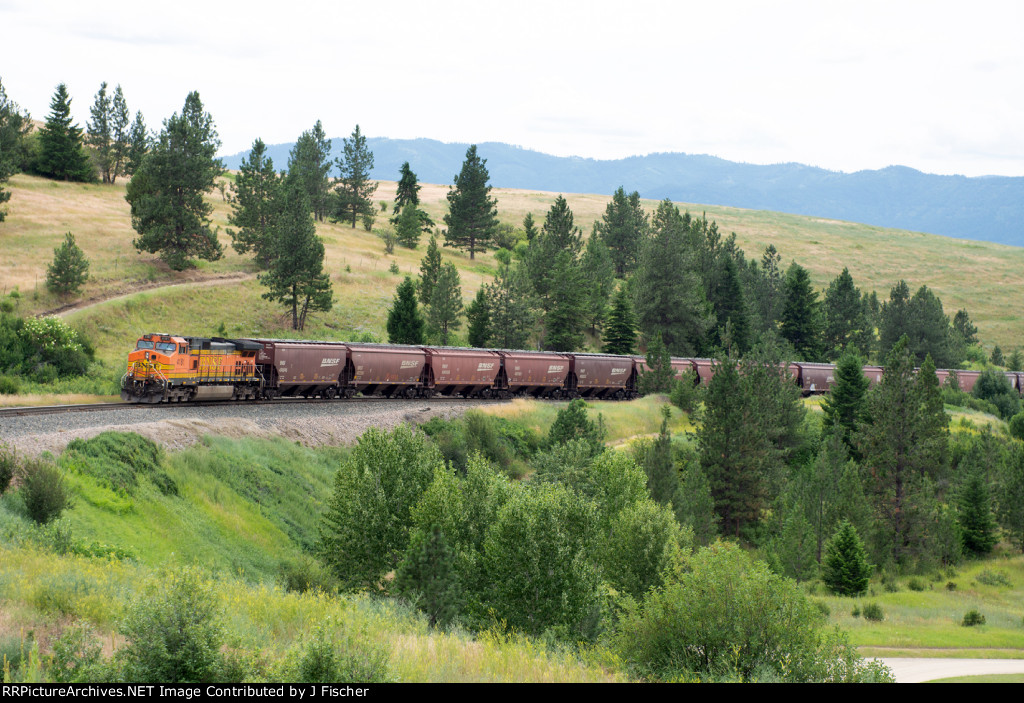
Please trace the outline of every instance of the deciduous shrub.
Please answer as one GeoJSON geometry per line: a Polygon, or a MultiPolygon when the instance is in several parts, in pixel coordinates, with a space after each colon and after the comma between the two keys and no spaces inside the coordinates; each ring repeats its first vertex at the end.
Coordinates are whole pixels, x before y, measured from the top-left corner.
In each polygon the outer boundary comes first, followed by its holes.
{"type": "Polygon", "coordinates": [[[59,517],[64,510],[69,507],[70,501],[62,474],[56,466],[43,460],[26,459],[21,468],[21,491],[29,517],[39,524],[45,524],[59,517]]]}
{"type": "Polygon", "coordinates": [[[868,620],[879,622],[884,620],[884,611],[881,606],[876,603],[869,603],[864,606],[863,611],[863,617],[868,620]]]}
{"type": "Polygon", "coordinates": [[[118,654],[124,663],[126,679],[130,681],[181,683],[214,682],[219,679],[225,661],[220,649],[224,638],[221,609],[211,585],[196,568],[182,568],[163,573],[159,582],[151,586],[130,605],[120,629],[129,642],[118,654]]]}
{"type": "Polygon", "coordinates": [[[15,451],[0,441],[0,496],[9,488],[15,474],[17,466],[17,461],[15,451]]]}
{"type": "Polygon", "coordinates": [[[962,626],[969,627],[987,624],[985,616],[975,609],[972,609],[965,614],[962,621],[962,626]]]}

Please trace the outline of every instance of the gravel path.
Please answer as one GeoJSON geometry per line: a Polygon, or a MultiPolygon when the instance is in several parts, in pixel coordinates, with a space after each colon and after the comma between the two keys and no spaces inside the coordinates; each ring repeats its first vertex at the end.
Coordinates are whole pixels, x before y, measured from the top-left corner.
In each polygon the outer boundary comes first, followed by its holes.
{"type": "Polygon", "coordinates": [[[35,456],[47,451],[57,454],[73,439],[92,437],[106,430],[129,431],[143,435],[173,451],[196,443],[203,435],[214,434],[239,438],[248,436],[263,437],[281,436],[308,446],[348,444],[352,442],[370,427],[389,429],[403,423],[418,424],[436,416],[453,417],[480,403],[476,401],[383,400],[378,403],[348,403],[344,401],[191,407],[184,405],[138,407],[87,412],[5,418],[0,423],[0,440],[14,447],[20,454],[35,456]]]}
{"type": "Polygon", "coordinates": [[[944,678],[993,674],[1009,674],[1024,673],[1024,660],[1004,659],[954,659],[932,658],[881,658],[882,662],[891,668],[898,683],[917,683],[944,678]]]}

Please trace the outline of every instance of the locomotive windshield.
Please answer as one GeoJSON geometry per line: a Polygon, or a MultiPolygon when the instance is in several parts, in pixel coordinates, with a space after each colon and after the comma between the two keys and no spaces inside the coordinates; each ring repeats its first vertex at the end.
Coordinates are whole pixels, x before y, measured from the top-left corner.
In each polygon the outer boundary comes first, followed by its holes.
{"type": "Polygon", "coordinates": [[[154,349],[154,343],[150,341],[139,340],[136,348],[138,350],[150,350],[154,349]]]}

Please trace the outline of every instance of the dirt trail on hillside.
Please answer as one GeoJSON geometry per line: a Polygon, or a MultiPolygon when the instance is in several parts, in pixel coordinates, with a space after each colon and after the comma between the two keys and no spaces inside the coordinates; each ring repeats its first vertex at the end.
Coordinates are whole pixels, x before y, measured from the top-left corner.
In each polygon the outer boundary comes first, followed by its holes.
{"type": "Polygon", "coordinates": [[[135,285],[128,285],[111,295],[104,296],[97,296],[67,304],[63,306],[39,313],[38,317],[51,316],[64,317],[75,312],[81,311],[109,301],[123,299],[142,292],[188,286],[197,287],[206,287],[220,285],[236,281],[254,280],[257,274],[237,273],[230,273],[205,276],[197,276],[189,280],[171,283],[163,282],[140,283],[135,285]]]}

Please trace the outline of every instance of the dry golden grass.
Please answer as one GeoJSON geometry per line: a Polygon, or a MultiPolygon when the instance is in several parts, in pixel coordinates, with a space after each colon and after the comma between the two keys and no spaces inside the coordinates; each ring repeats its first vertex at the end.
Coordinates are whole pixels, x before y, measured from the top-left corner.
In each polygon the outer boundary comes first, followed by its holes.
{"type": "MultiPolygon", "coordinates": [[[[770,242],[781,252],[785,266],[794,259],[809,269],[820,290],[846,266],[863,291],[875,290],[883,301],[898,278],[906,279],[914,289],[925,283],[941,297],[948,315],[966,306],[979,329],[979,335],[987,347],[997,343],[1007,352],[1021,345],[1024,321],[1013,302],[1024,297],[1024,249],[788,214],[683,203],[680,207],[715,220],[724,236],[733,231],[749,257],[757,259],[770,242]]],[[[255,275],[250,257],[236,255],[225,232],[230,207],[216,190],[209,197],[226,255],[217,262],[198,262],[195,270],[173,273],[155,256],[136,252],[123,179],[115,186],[71,184],[18,174],[12,180],[8,219],[0,227],[0,291],[22,290],[21,312],[37,313],[56,309],[64,303],[45,291],[45,270],[66,231],[72,231],[91,262],[91,277],[81,297],[95,301],[125,294],[146,286],[207,281],[230,275],[255,275]]],[[[316,316],[320,329],[368,331],[383,337],[385,316],[400,278],[387,270],[393,261],[403,275],[417,275],[426,242],[413,251],[396,246],[393,256],[385,256],[380,238],[361,229],[328,222],[316,225],[326,244],[326,267],[332,276],[337,304],[334,312],[316,316]]],[[[259,297],[259,286],[245,286],[248,303],[233,314],[211,309],[210,323],[228,322],[249,332],[257,322],[264,335],[287,330],[287,319],[259,297]]],[[[540,226],[557,193],[495,188],[500,220],[518,226],[529,211],[540,226]]],[[[492,253],[479,254],[473,261],[466,254],[445,248],[442,255],[460,268],[464,299],[470,301],[480,286],[492,278],[495,266],[492,253]]],[[[609,197],[589,194],[565,194],[585,236],[603,213],[609,197]]],[[[441,227],[446,212],[448,185],[422,184],[421,205],[441,227]]],[[[373,201],[388,203],[388,213],[377,212],[376,228],[386,227],[396,188],[395,182],[381,181],[373,201]]],[[[189,320],[172,312],[163,326],[170,329],[189,320]]],[[[658,203],[643,201],[649,211],[658,203]]]]}

